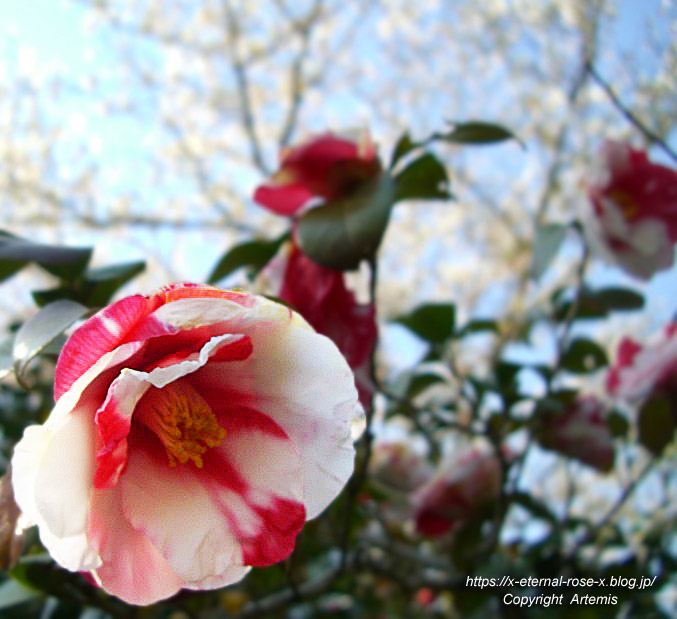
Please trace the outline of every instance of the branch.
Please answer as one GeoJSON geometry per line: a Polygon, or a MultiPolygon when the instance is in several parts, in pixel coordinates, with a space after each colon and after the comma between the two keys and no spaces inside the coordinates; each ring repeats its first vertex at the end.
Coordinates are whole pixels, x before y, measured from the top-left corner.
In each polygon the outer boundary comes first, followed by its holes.
{"type": "Polygon", "coordinates": [[[237,49],[240,36],[240,29],[239,24],[229,2],[225,0],[223,4],[225,9],[229,36],[229,50],[236,81],[242,122],[249,140],[252,160],[264,176],[269,176],[270,172],[264,160],[256,131],[254,115],[250,94],[250,89],[246,67],[237,49]]]}
{"type": "Polygon", "coordinates": [[[601,77],[590,60],[586,64],[587,71],[593,79],[605,92],[618,111],[634,126],[642,133],[649,142],[659,145],[674,161],[677,161],[677,152],[672,149],[663,139],[650,129],[628,108],[622,103],[619,97],[605,80],[601,77]]]}

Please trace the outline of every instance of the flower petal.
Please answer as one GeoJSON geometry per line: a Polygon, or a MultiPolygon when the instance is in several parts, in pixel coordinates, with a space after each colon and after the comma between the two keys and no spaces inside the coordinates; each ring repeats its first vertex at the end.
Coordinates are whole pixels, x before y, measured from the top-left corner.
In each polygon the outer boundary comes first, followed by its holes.
{"type": "Polygon", "coordinates": [[[106,353],[110,352],[124,342],[127,335],[141,320],[152,312],[157,305],[157,301],[140,295],[128,297],[98,312],[73,333],[65,345],[59,357],[55,373],[54,396],[57,401],[75,382],[83,374],[90,368],[106,353]]]}
{"type": "Polygon", "coordinates": [[[224,574],[232,564],[243,565],[240,548],[231,531],[228,522],[213,501],[206,487],[188,466],[169,467],[166,463],[166,454],[153,452],[140,444],[130,451],[127,470],[119,482],[124,513],[133,528],[143,532],[167,560],[176,574],[183,580],[195,583],[224,574]]]}
{"type": "Polygon", "coordinates": [[[87,570],[100,565],[100,559],[86,538],[86,526],[93,469],[93,455],[90,447],[93,441],[93,430],[88,407],[83,407],[76,410],[56,424],[29,427],[15,449],[12,472],[12,482],[17,503],[26,517],[39,526],[41,540],[50,553],[61,565],[71,570],[87,570]],[[64,468],[67,464],[69,473],[64,476],[64,468]]]}
{"type": "MultiPolygon", "coordinates": [[[[353,471],[354,451],[351,434],[351,424],[361,410],[356,404],[357,396],[352,373],[345,360],[336,347],[329,339],[312,331],[294,313],[294,318],[276,322],[272,328],[251,333],[253,353],[246,361],[224,364],[210,363],[191,377],[192,385],[209,401],[232,396],[233,392],[238,393],[257,410],[264,411],[280,426],[299,449],[304,468],[304,501],[308,518],[314,518],[330,503],[341,490],[353,471]]],[[[263,314],[272,311],[263,304],[260,307],[263,314]]]]}
{"type": "Polygon", "coordinates": [[[305,509],[303,503],[303,471],[298,451],[281,428],[268,415],[246,408],[235,408],[228,406],[219,417],[219,422],[226,431],[226,438],[220,448],[208,452],[205,457],[205,471],[214,481],[209,487],[214,499],[226,515],[242,548],[243,561],[247,565],[269,565],[287,557],[293,549],[295,538],[305,522],[305,509]]]}
{"type": "Polygon", "coordinates": [[[103,560],[103,564],[92,572],[99,584],[109,593],[117,596],[131,604],[146,605],[171,596],[183,586],[182,580],[176,575],[167,561],[144,533],[133,528],[126,519],[122,510],[119,487],[114,489],[94,491],[92,498],[92,507],[88,529],[89,538],[103,560]]]}

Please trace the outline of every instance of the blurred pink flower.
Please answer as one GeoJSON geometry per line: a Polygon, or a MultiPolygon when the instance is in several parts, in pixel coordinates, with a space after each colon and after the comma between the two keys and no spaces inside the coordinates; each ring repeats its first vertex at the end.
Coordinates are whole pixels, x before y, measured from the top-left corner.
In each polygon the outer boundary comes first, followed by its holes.
{"type": "Polygon", "coordinates": [[[667,167],[650,162],[645,152],[616,141],[606,141],[602,148],[603,168],[599,178],[590,183],[589,194],[593,208],[593,219],[592,226],[595,236],[602,243],[602,250],[629,273],[639,278],[648,279],[656,272],[672,267],[674,256],[673,244],[677,241],[677,172],[667,167]]]}
{"type": "Polygon", "coordinates": [[[370,473],[375,480],[387,487],[403,492],[411,492],[419,488],[433,476],[433,468],[424,457],[415,451],[405,441],[392,442],[378,441],[373,445],[370,463],[370,473]]]}
{"type": "Polygon", "coordinates": [[[251,566],[267,566],[288,556],[305,521],[318,515],[342,489],[353,469],[354,452],[350,424],[358,406],[352,373],[333,343],[311,329],[301,317],[284,306],[250,294],[188,284],[168,287],[151,296],[130,296],[98,312],[71,335],[60,356],[55,374],[55,407],[44,425],[29,427],[14,451],[12,480],[17,500],[25,518],[38,525],[42,542],[56,561],[69,570],[86,572],[108,592],[132,604],[149,604],[172,595],[181,588],[211,590],[240,580],[251,566]]]}
{"type": "Polygon", "coordinates": [[[604,403],[594,396],[589,395],[576,399],[562,414],[548,413],[542,420],[540,442],[545,447],[582,462],[601,471],[609,471],[613,466],[614,459],[613,438],[606,420],[606,407],[604,403]]]}
{"type": "Polygon", "coordinates": [[[299,146],[282,150],[280,158],[280,168],[267,183],[258,187],[255,192],[253,200],[279,215],[292,215],[315,198],[333,200],[347,195],[364,181],[380,173],[380,163],[376,155],[375,149],[368,136],[363,137],[357,141],[337,136],[332,133],[326,133],[311,138],[299,146]]]}
{"type": "Polygon", "coordinates": [[[616,362],[607,375],[607,388],[610,395],[632,401],[640,401],[659,390],[668,395],[677,396],[677,322],[673,322],[665,327],[655,338],[644,346],[627,337],[622,340],[619,346],[616,362]]]}
{"type": "Polygon", "coordinates": [[[415,524],[419,533],[433,537],[445,534],[458,525],[465,523],[479,516],[493,503],[500,493],[502,478],[501,465],[496,455],[489,449],[474,448],[461,454],[452,454],[444,458],[435,473],[412,497],[415,510],[415,524]]]}

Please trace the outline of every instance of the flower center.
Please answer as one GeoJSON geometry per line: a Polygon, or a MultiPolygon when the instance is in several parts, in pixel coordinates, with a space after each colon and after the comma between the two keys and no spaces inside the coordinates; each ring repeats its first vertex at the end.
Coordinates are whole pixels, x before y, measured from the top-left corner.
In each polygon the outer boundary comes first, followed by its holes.
{"type": "Polygon", "coordinates": [[[610,192],[609,196],[618,206],[621,210],[626,220],[631,221],[637,217],[640,211],[638,204],[628,193],[618,189],[610,192]]]}
{"type": "Polygon", "coordinates": [[[175,467],[179,463],[183,464],[190,460],[200,469],[204,464],[202,456],[208,448],[220,446],[226,435],[226,431],[219,425],[213,412],[207,403],[193,387],[186,383],[179,382],[170,384],[160,389],[154,388],[148,393],[140,414],[141,421],[156,434],[162,443],[168,456],[170,466],[175,467]]]}

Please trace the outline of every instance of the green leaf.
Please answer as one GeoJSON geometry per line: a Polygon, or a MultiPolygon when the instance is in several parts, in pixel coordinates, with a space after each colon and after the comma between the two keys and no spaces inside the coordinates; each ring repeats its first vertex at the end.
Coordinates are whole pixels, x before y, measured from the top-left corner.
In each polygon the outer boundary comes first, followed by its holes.
{"type": "Polygon", "coordinates": [[[427,153],[413,161],[395,176],[395,201],[411,199],[446,199],[450,197],[448,189],[448,178],[446,170],[440,161],[433,154],[427,153]]]}
{"type": "Polygon", "coordinates": [[[39,597],[37,592],[26,587],[14,580],[8,580],[0,584],[0,609],[8,608],[39,597]]]}
{"type": "MultiPolygon", "coordinates": [[[[578,320],[585,319],[597,319],[606,317],[612,311],[632,311],[640,309],[644,306],[644,299],[642,295],[635,291],[629,289],[617,287],[607,287],[596,290],[586,288],[582,289],[579,295],[576,313],[573,318],[578,320]]],[[[562,321],[567,319],[572,305],[572,300],[563,300],[565,291],[561,290],[557,295],[553,295],[553,301],[555,309],[554,316],[556,320],[562,321]]]]}
{"type": "Polygon", "coordinates": [[[405,326],[421,338],[432,343],[442,343],[453,335],[455,323],[455,306],[452,304],[426,304],[418,307],[409,314],[398,317],[395,321],[405,326]]]}
{"type": "Polygon", "coordinates": [[[536,517],[554,524],[557,523],[557,518],[546,505],[528,493],[518,491],[510,495],[510,499],[529,511],[536,517]]]}
{"type": "Polygon", "coordinates": [[[0,235],[0,280],[8,277],[30,262],[35,262],[50,273],[64,280],[71,280],[80,275],[85,268],[91,256],[92,248],[78,248],[49,245],[31,242],[2,231],[0,235]]]}
{"type": "Polygon", "coordinates": [[[665,447],[672,441],[675,430],[675,421],[670,398],[662,395],[656,395],[647,400],[641,408],[639,414],[639,442],[655,455],[659,456],[665,447]]]}
{"type": "Polygon", "coordinates": [[[300,249],[314,261],[328,268],[343,270],[356,269],[363,259],[371,259],[378,248],[386,228],[394,201],[395,187],[393,179],[386,173],[366,182],[350,196],[329,202],[306,212],[298,222],[297,233],[300,249]]]}
{"type": "Polygon", "coordinates": [[[607,354],[598,344],[591,340],[583,338],[579,338],[572,341],[568,349],[563,355],[561,361],[561,367],[573,373],[586,373],[594,371],[608,364],[607,354]]]}
{"type": "Polygon", "coordinates": [[[5,377],[13,371],[13,353],[12,355],[13,342],[11,338],[7,338],[0,342],[0,380],[5,377]]]}
{"type": "Polygon", "coordinates": [[[471,334],[489,331],[495,333],[499,333],[498,323],[494,320],[482,319],[476,319],[470,321],[454,334],[457,337],[463,337],[469,334],[471,334]]]}
{"type": "Polygon", "coordinates": [[[401,136],[396,145],[391,158],[390,169],[393,169],[397,162],[408,153],[419,146],[420,144],[412,141],[408,133],[406,133],[401,136]]]}
{"type": "Polygon", "coordinates": [[[10,571],[10,575],[24,587],[50,595],[62,600],[76,601],[81,603],[86,602],[90,594],[89,587],[82,577],[76,573],[70,572],[57,566],[48,555],[34,555],[25,557],[15,566],[10,571]]]}
{"type": "Polygon", "coordinates": [[[614,409],[609,414],[607,418],[607,423],[611,432],[614,437],[623,437],[627,436],[629,429],[629,423],[626,417],[614,409]]]}
{"type": "Polygon", "coordinates": [[[502,126],[497,124],[479,121],[470,121],[462,123],[453,123],[453,128],[450,132],[442,134],[435,134],[435,138],[454,143],[471,144],[489,144],[514,139],[524,148],[524,145],[516,135],[502,126]]]}
{"type": "Polygon", "coordinates": [[[58,300],[65,299],[78,302],[89,307],[100,307],[105,306],[116,291],[122,286],[145,269],[145,261],[136,261],[87,270],[84,276],[72,282],[68,285],[47,290],[33,291],[32,295],[36,303],[41,307],[58,300]]]}
{"type": "Polygon", "coordinates": [[[59,300],[44,307],[22,325],[15,335],[13,347],[13,360],[16,373],[20,380],[29,361],[42,351],[46,346],[61,334],[77,320],[89,312],[88,308],[78,303],[68,300],[59,300]]]}
{"type": "Polygon", "coordinates": [[[412,399],[424,391],[424,390],[433,385],[446,382],[444,378],[438,374],[432,373],[415,374],[409,382],[407,389],[407,396],[412,399]]]}
{"type": "Polygon", "coordinates": [[[504,361],[499,361],[496,365],[494,369],[497,382],[502,388],[504,390],[514,387],[517,374],[519,373],[523,366],[512,362],[504,361]]]}
{"type": "Polygon", "coordinates": [[[637,292],[632,290],[618,287],[609,287],[598,290],[593,293],[594,297],[607,309],[611,311],[615,310],[620,311],[630,311],[642,309],[644,305],[644,297],[637,292]]]}
{"type": "Polygon", "coordinates": [[[284,240],[288,238],[288,232],[275,239],[271,240],[258,240],[248,241],[233,247],[223,255],[212,271],[207,280],[209,284],[214,284],[221,280],[236,270],[242,267],[249,267],[256,271],[261,270],[270,260],[275,254],[284,240]]]}
{"type": "Polygon", "coordinates": [[[545,272],[558,251],[567,234],[567,227],[559,224],[546,224],[538,227],[533,247],[531,270],[532,278],[538,280],[545,272]]]}

